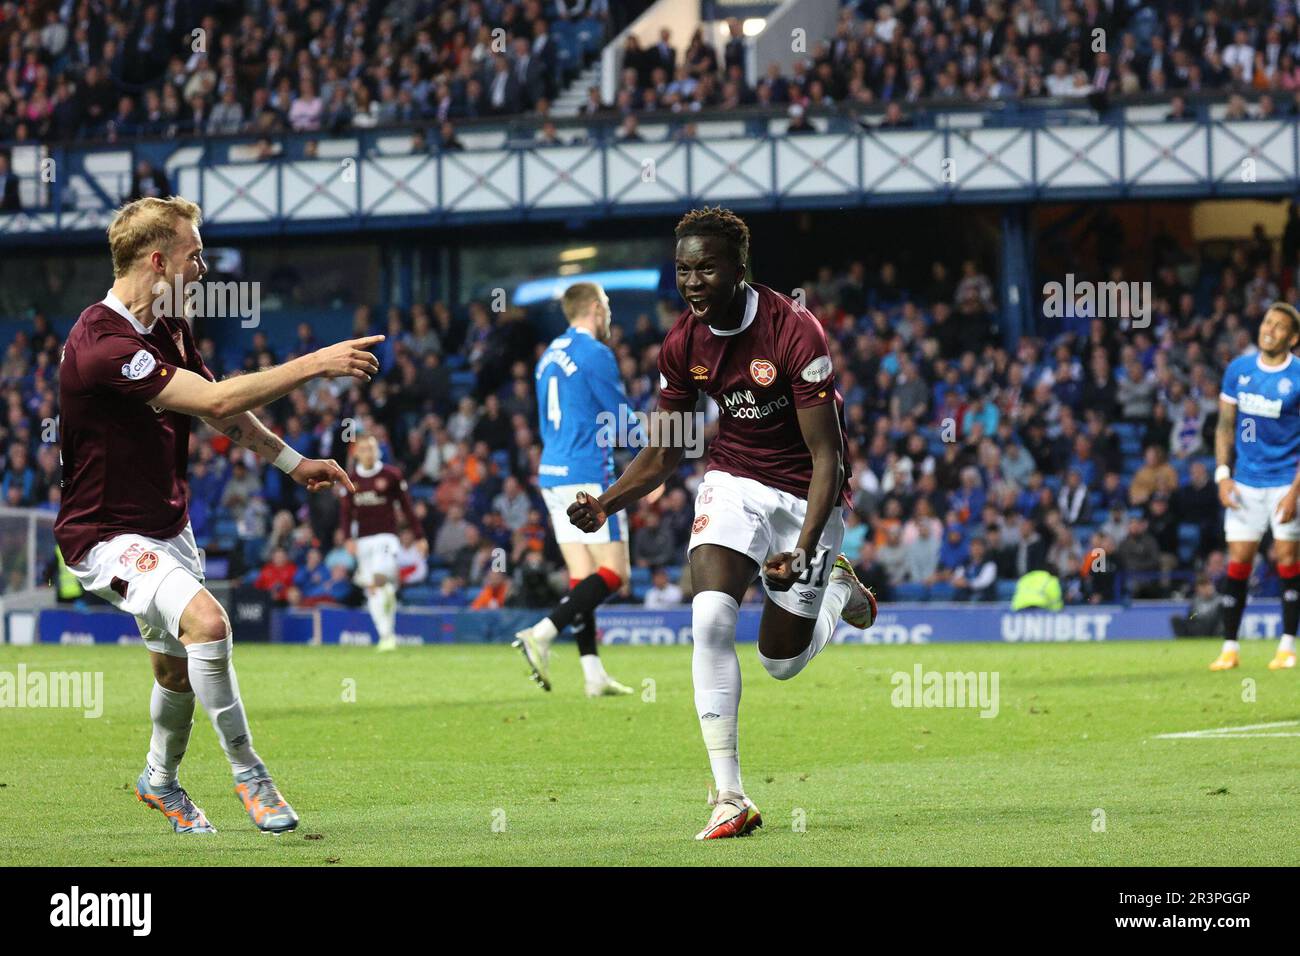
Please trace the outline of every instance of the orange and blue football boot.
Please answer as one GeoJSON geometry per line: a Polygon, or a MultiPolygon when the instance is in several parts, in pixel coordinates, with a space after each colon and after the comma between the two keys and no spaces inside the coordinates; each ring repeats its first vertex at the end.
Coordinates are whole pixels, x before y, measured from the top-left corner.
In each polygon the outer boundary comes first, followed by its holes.
{"type": "Polygon", "coordinates": [[[299,822],[299,817],[283,798],[273,782],[265,766],[260,763],[251,769],[235,775],[235,790],[254,824],[262,831],[272,833],[282,833],[294,830],[299,822]]]}
{"type": "Polygon", "coordinates": [[[216,829],[208,821],[203,811],[195,805],[184,789],[177,782],[153,788],[149,783],[149,771],[147,766],[137,780],[135,790],[138,800],[163,813],[171,823],[175,832],[179,834],[216,834],[216,829]]]}

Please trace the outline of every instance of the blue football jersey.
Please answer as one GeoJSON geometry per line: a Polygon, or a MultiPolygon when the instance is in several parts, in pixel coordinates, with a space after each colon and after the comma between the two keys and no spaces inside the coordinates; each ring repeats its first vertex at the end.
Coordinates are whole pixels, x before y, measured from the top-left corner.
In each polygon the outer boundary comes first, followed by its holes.
{"type": "Polygon", "coordinates": [[[552,341],[536,365],[535,376],[542,446],[538,485],[543,488],[575,484],[598,483],[604,489],[614,482],[613,447],[637,432],[613,351],[584,330],[571,328],[552,341]],[[619,427],[620,415],[625,424],[619,427]]]}
{"type": "Polygon", "coordinates": [[[1237,406],[1234,479],[1250,487],[1276,487],[1290,484],[1295,477],[1300,459],[1300,362],[1291,354],[1284,365],[1269,370],[1259,363],[1257,354],[1252,353],[1238,357],[1228,365],[1223,378],[1221,398],[1237,406]]]}

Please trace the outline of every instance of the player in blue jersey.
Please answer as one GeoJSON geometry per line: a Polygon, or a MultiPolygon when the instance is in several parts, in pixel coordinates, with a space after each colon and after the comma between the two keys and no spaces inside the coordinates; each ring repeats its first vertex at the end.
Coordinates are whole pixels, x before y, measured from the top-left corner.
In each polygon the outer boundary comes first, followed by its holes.
{"type": "Polygon", "coordinates": [[[1300,621],[1300,523],[1297,519],[1297,499],[1300,495],[1300,362],[1291,352],[1300,340],[1300,312],[1286,303],[1274,303],[1265,314],[1258,336],[1258,351],[1242,355],[1228,365],[1223,378],[1215,446],[1217,464],[1215,477],[1225,514],[1225,536],[1228,547],[1224,645],[1210,670],[1229,670],[1239,666],[1238,632],[1245,606],[1247,586],[1260,541],[1271,526],[1282,588],[1282,638],[1269,668],[1276,670],[1296,667],[1295,638],[1300,621]]]}
{"type": "Polygon", "coordinates": [[[567,518],[567,507],[584,494],[596,499],[614,482],[613,448],[619,419],[631,417],[616,358],[608,344],[611,316],[607,295],[597,283],[575,283],[562,296],[562,307],[569,324],[567,331],[552,341],[538,362],[535,375],[543,449],[539,467],[540,486],[570,578],[570,591],[544,619],[516,634],[515,646],[521,649],[532,670],[533,679],[545,690],[550,691],[549,656],[551,642],[567,626],[571,626],[579,649],[587,697],[629,695],[633,690],[609,677],[598,655],[594,608],[619,590],[629,575],[626,515],[616,514],[600,529],[589,534],[576,529],[567,518]]]}

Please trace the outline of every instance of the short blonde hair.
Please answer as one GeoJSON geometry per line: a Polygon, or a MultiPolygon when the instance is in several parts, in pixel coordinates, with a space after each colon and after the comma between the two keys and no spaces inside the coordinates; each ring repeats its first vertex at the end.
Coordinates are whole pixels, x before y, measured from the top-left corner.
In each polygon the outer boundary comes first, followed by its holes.
{"type": "Polygon", "coordinates": [[[590,282],[580,282],[570,285],[564,292],[561,301],[561,305],[566,319],[571,323],[586,313],[592,304],[600,300],[602,289],[598,284],[590,282]]]}
{"type": "Polygon", "coordinates": [[[175,240],[176,224],[178,220],[190,221],[196,228],[202,223],[202,212],[197,204],[178,196],[165,199],[145,197],[123,205],[115,214],[107,230],[115,278],[125,276],[141,256],[158,249],[170,250],[175,240]]]}

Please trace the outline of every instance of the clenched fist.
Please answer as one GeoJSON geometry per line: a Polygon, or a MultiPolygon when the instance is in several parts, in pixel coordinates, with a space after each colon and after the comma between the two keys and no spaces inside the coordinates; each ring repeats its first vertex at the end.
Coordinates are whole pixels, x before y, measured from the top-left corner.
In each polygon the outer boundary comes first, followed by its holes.
{"type": "Polygon", "coordinates": [[[605,522],[607,516],[598,499],[591,496],[584,492],[578,492],[575,502],[567,510],[567,514],[572,525],[585,533],[591,533],[600,529],[605,522]]]}

